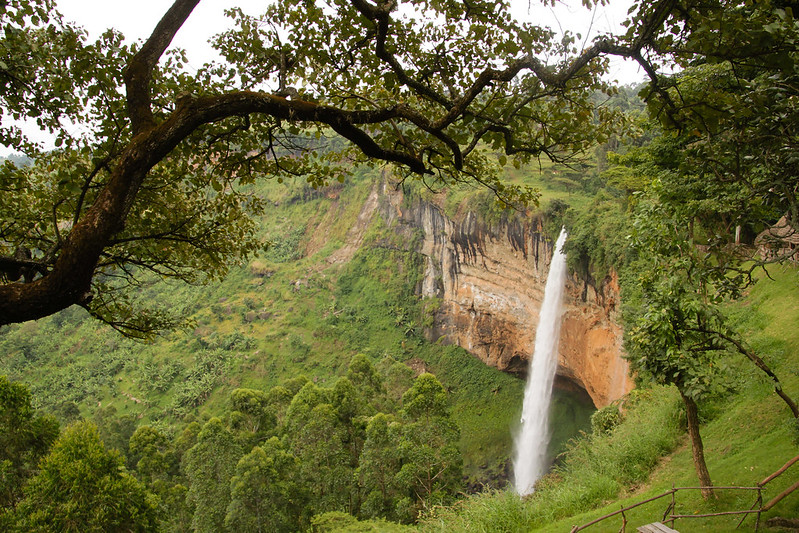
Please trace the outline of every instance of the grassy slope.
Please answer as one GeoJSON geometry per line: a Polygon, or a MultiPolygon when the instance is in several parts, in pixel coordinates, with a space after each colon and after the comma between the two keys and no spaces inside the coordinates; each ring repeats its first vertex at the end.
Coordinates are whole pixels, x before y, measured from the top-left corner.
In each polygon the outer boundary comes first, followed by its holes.
{"type": "MultiPolygon", "coordinates": [[[[272,251],[256,261],[265,278],[254,274],[248,266],[234,268],[223,281],[200,287],[161,283],[142,288],[137,298],[148,306],[157,303],[186,313],[196,322],[193,328],[177,331],[146,344],[130,341],[89,319],[82,310],[70,310],[53,317],[0,330],[0,372],[29,384],[39,405],[64,415],[74,405],[83,417],[94,417],[100,407],[145,424],[180,425],[183,420],[219,414],[226,406],[229,393],[236,387],[267,389],[301,373],[325,385],[344,373],[351,357],[360,351],[377,363],[387,357],[402,361],[420,357],[451,391],[453,414],[461,429],[466,474],[471,478],[487,480],[502,474],[511,449],[511,430],[520,410],[523,382],[486,366],[458,348],[430,345],[421,338],[419,323],[424,311],[413,295],[418,257],[403,253],[361,254],[346,266],[330,265],[324,260],[343,243],[369,191],[372,176],[362,172],[340,191],[339,199],[323,194],[301,197],[300,188],[264,183],[258,191],[274,203],[262,220],[262,238],[276,243],[272,251]],[[284,255],[306,246],[314,250],[312,256],[287,259],[284,255]],[[314,229],[295,243],[298,230],[314,229]],[[397,318],[407,312],[407,322],[397,318]],[[415,332],[406,331],[416,321],[415,332]]],[[[578,429],[587,421],[588,412],[561,396],[556,407],[564,412],[578,411],[578,429]]],[[[388,228],[376,228],[366,238],[379,238],[388,228]]]]}
{"type": "MultiPolygon", "coordinates": [[[[341,374],[350,359],[339,351],[316,346],[311,337],[320,306],[328,302],[333,280],[319,273],[318,263],[325,259],[323,250],[316,257],[287,262],[262,261],[273,274],[267,279],[252,275],[247,267],[233,268],[224,281],[200,287],[162,283],[143,289],[138,298],[145,302],[167,302],[172,309],[183,310],[196,322],[197,327],[174,332],[147,344],[129,341],[74,310],[33,323],[6,328],[0,338],[5,356],[0,365],[0,371],[31,384],[36,398],[44,405],[53,405],[54,397],[76,402],[84,416],[90,416],[98,405],[114,407],[119,414],[132,414],[146,422],[158,418],[173,406],[182,382],[198,365],[198,353],[211,351],[220,352],[226,357],[217,379],[205,397],[197,399],[208,413],[218,412],[232,389],[239,386],[268,388],[300,373],[320,378],[341,374]],[[264,318],[248,319],[249,311],[265,313],[264,318]],[[304,281],[300,288],[291,284],[299,279],[304,281]],[[30,352],[30,356],[20,357],[20,351],[30,352]],[[178,367],[173,376],[170,371],[171,365],[178,367]],[[131,396],[145,401],[137,404],[131,396]]],[[[302,228],[313,213],[336,209],[331,199],[321,198],[306,202],[290,202],[285,188],[271,191],[268,186],[264,194],[281,202],[268,212],[263,221],[264,239],[274,240],[295,226],[302,228]]],[[[329,229],[331,240],[341,242],[357,211],[364,187],[352,187],[352,200],[338,210],[337,225],[329,229]]],[[[182,409],[178,416],[194,409],[182,409]]]]}
{"type": "MultiPolygon", "coordinates": [[[[525,503],[509,492],[483,494],[467,501],[458,510],[441,512],[423,528],[430,531],[525,531],[562,532],[616,510],[664,492],[675,486],[697,486],[689,444],[685,436],[675,433],[675,451],[661,460],[646,481],[629,483],[618,498],[611,489],[603,495],[602,488],[613,489],[609,481],[594,483],[587,481],[591,476],[623,478],[624,466],[612,464],[611,455],[619,456],[620,448],[605,445],[607,439],[598,440],[588,454],[578,457],[576,463],[591,463],[591,472],[575,467],[576,475],[563,474],[564,481],[547,486],[525,503]],[[589,512],[580,512],[598,502],[603,506],[589,512]],[[566,516],[555,520],[546,519],[547,514],[566,516]],[[561,512],[551,511],[559,505],[563,506],[561,512]]],[[[715,485],[754,485],[776,470],[799,452],[799,435],[786,406],[774,393],[764,375],[747,361],[737,358],[729,361],[733,393],[701,406],[707,421],[702,428],[706,458],[715,485]]],[[[728,307],[729,315],[747,340],[780,377],[787,393],[799,399],[799,296],[799,271],[793,267],[779,267],[772,270],[773,280],[763,279],[752,288],[747,298],[728,307]]],[[[719,491],[718,500],[703,503],[697,491],[677,493],[677,509],[682,514],[699,514],[717,511],[749,509],[755,497],[749,492],[719,491]]],[[[611,436],[631,442],[668,426],[669,410],[662,410],[625,422],[611,436]]],[[[740,517],[678,519],[676,528],[682,531],[733,531],[740,517]]],[[[669,502],[665,499],[638,508],[627,513],[629,531],[642,524],[660,519],[669,502]]],[[[799,495],[799,491],[789,496],[763,517],[761,524],[770,516],[799,517],[799,495]]],[[[799,464],[764,489],[764,501],[768,500],[799,479],[799,464]]],[[[617,517],[588,528],[591,532],[616,532],[621,526],[621,518],[617,517]]],[[[673,390],[653,389],[649,402],[675,395],[673,390]]],[[[754,519],[749,517],[740,530],[754,530],[754,519]]],[[[642,448],[643,444],[630,444],[631,448],[642,448]]]]}
{"type": "MultiPolygon", "coordinates": [[[[735,394],[725,401],[719,401],[708,409],[713,417],[702,429],[708,467],[715,485],[754,486],[798,453],[797,436],[787,408],[774,392],[765,376],[746,361],[734,360],[730,365],[737,374],[735,394]]],[[[752,289],[748,298],[730,307],[729,313],[754,349],[761,354],[783,382],[785,390],[794,398],[799,397],[799,330],[795,327],[799,320],[799,271],[790,267],[779,267],[772,270],[773,280],[763,279],[752,289]]],[[[690,447],[687,441],[657,469],[645,490],[638,491],[633,498],[629,498],[592,513],[578,516],[553,524],[541,531],[563,531],[564,526],[583,523],[616,509],[619,504],[626,505],[658,494],[674,486],[696,486],[690,447]]],[[[754,503],[754,498],[749,492],[719,491],[719,500],[704,503],[696,492],[679,493],[677,508],[686,514],[747,509],[754,503]]],[[[688,519],[677,522],[677,528],[687,531],[732,531],[740,518],[715,517],[703,519],[688,519]]],[[[764,515],[764,520],[772,516],[799,517],[799,493],[794,493],[764,515]]],[[[799,464],[764,489],[764,500],[767,501],[799,479],[799,464]]],[[[657,502],[629,513],[630,523],[643,523],[654,520],[666,508],[666,503],[657,502]]],[[[617,523],[593,527],[589,531],[618,531],[617,523]]],[[[754,520],[750,517],[744,524],[744,530],[754,529],[754,520]]]]}

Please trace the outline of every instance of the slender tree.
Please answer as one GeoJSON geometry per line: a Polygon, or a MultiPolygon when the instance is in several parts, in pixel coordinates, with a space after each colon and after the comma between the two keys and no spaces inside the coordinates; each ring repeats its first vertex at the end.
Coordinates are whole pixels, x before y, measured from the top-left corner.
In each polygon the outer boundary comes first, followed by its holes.
{"type": "Polygon", "coordinates": [[[205,425],[197,437],[197,442],[184,456],[184,467],[189,483],[188,499],[193,504],[195,509],[191,528],[196,532],[226,532],[225,520],[227,509],[230,502],[230,483],[235,471],[236,465],[243,454],[234,437],[218,418],[212,418],[205,425]]]}
{"type": "Polygon", "coordinates": [[[397,502],[396,511],[401,520],[415,520],[419,514],[435,506],[450,503],[462,485],[462,457],[457,445],[460,435],[458,427],[450,418],[445,389],[434,375],[424,372],[415,380],[413,385],[403,396],[403,413],[407,422],[402,426],[398,452],[402,466],[395,477],[405,494],[405,499],[397,502]]]}
{"type": "Polygon", "coordinates": [[[369,518],[378,517],[385,517],[391,519],[399,519],[395,512],[396,506],[403,494],[399,485],[396,480],[396,476],[401,467],[400,455],[397,446],[401,436],[401,424],[391,416],[380,412],[370,420],[366,429],[366,438],[360,460],[357,474],[364,494],[364,502],[361,508],[362,515],[369,518]]]}
{"type": "Polygon", "coordinates": [[[32,397],[27,387],[21,384],[11,382],[4,376],[0,376],[0,515],[4,508],[11,508],[22,496],[23,486],[32,475],[36,473],[39,460],[46,454],[58,436],[59,430],[57,421],[49,416],[37,414],[32,405],[32,397]]]}
{"type": "Polygon", "coordinates": [[[301,529],[300,519],[303,515],[301,507],[304,502],[303,494],[296,482],[298,463],[297,459],[285,450],[277,437],[272,437],[261,447],[257,446],[240,460],[236,467],[236,473],[231,482],[231,501],[228,507],[225,522],[230,531],[266,533],[268,532],[297,531],[301,529]]]}
{"type": "Polygon", "coordinates": [[[706,499],[712,495],[712,481],[705,461],[703,444],[700,432],[697,402],[714,391],[714,376],[720,352],[724,350],[694,330],[697,326],[713,322],[716,317],[699,299],[696,292],[691,290],[691,284],[678,270],[676,274],[658,270],[650,273],[643,285],[642,309],[634,322],[628,318],[633,325],[626,333],[628,341],[626,345],[635,370],[639,372],[642,378],[648,377],[659,383],[676,385],[685,406],[687,428],[691,443],[694,463],[703,495],[706,499]]]}

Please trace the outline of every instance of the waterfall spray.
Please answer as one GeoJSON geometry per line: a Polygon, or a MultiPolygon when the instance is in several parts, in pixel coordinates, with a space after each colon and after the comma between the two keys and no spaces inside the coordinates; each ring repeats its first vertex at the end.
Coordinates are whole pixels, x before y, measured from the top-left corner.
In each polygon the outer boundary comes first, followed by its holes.
{"type": "Polygon", "coordinates": [[[553,252],[536,334],[534,353],[530,362],[528,379],[525,391],[520,430],[515,439],[516,453],[514,464],[515,490],[523,496],[533,492],[535,482],[546,472],[546,452],[549,441],[548,416],[553,382],[557,365],[557,357],[561,316],[561,308],[567,272],[565,255],[562,250],[567,234],[564,227],[561,232],[553,252]]]}

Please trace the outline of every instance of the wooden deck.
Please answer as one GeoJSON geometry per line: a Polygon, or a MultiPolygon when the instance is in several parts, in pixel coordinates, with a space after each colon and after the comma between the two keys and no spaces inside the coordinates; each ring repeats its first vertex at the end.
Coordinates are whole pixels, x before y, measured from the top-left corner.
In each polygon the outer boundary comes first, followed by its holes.
{"type": "Polygon", "coordinates": [[[678,531],[671,528],[659,522],[655,522],[653,523],[638,527],[637,530],[640,533],[679,533],[678,531]]]}

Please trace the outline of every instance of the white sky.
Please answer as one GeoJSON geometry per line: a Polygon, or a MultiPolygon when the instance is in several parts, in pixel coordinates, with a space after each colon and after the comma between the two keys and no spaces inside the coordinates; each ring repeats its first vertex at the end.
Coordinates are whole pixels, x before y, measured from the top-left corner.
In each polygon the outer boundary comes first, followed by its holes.
{"type": "MultiPolygon", "coordinates": [[[[608,5],[596,7],[592,10],[585,9],[580,0],[556,0],[556,5],[552,7],[542,5],[540,0],[510,0],[513,12],[518,20],[534,23],[561,32],[565,30],[581,34],[583,44],[588,47],[595,36],[606,34],[623,34],[628,30],[621,25],[628,17],[627,12],[634,0],[608,0],[608,5]]],[[[611,57],[610,64],[609,80],[622,84],[636,84],[645,80],[646,75],[634,61],[611,57]]]]}

